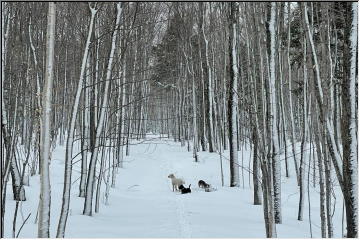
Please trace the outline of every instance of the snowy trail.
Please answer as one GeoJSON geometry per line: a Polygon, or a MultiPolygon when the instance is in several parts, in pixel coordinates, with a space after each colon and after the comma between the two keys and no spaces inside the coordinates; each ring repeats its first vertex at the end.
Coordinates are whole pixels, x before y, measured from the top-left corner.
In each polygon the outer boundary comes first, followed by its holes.
{"type": "MultiPolygon", "coordinates": [[[[177,220],[177,224],[179,229],[179,236],[182,238],[190,238],[191,236],[191,232],[190,225],[187,220],[186,211],[184,204],[181,200],[182,196],[178,196],[179,193],[175,193],[174,196],[169,196],[169,201],[172,206],[175,206],[176,211],[175,212],[177,220]]],[[[161,172],[168,174],[172,173],[173,166],[172,161],[169,161],[169,156],[161,150],[160,150],[159,154],[160,166],[161,172]]],[[[154,149],[157,149],[157,145],[155,145],[154,149]]],[[[170,182],[170,180],[167,181],[170,182]]]]}
{"type": "MultiPolygon", "coordinates": [[[[68,220],[65,237],[78,238],[265,238],[265,233],[262,206],[252,206],[252,190],[248,183],[248,174],[245,175],[245,188],[231,188],[226,185],[222,188],[220,174],[220,165],[218,156],[213,153],[199,152],[200,162],[194,163],[191,152],[187,152],[186,147],[181,147],[179,143],[163,140],[155,140],[130,147],[130,156],[125,157],[124,168],[119,170],[116,180],[116,187],[110,190],[109,205],[105,205],[103,192],[101,197],[100,212],[90,217],[82,215],[84,199],[78,197],[78,175],[79,165],[74,165],[72,194],[70,206],[70,214],[68,220]],[[191,184],[192,194],[182,194],[173,191],[168,176],[171,172],[185,180],[187,186],[191,184]],[[218,191],[207,193],[197,187],[198,179],[203,179],[211,183],[218,191]]],[[[300,222],[295,219],[298,203],[298,198],[296,182],[295,178],[283,179],[283,224],[277,226],[278,237],[288,237],[309,238],[308,222],[305,214],[304,221],[300,222]]],[[[51,166],[52,201],[51,220],[51,237],[55,237],[61,202],[64,162],[63,161],[64,148],[60,146],[55,149],[51,166]]],[[[39,176],[31,178],[31,186],[26,188],[28,201],[22,203],[23,215],[32,214],[28,222],[24,227],[20,237],[33,238],[37,236],[37,226],[34,222],[38,202],[39,192],[38,186],[39,176]]],[[[318,221],[318,195],[315,191],[312,195],[313,223],[313,230],[314,236],[320,236],[320,229],[315,225],[318,221]]],[[[11,201],[10,185],[8,187],[8,202],[5,221],[11,222],[15,202],[11,201]]],[[[228,162],[224,160],[225,185],[229,177],[229,167],[228,162]]],[[[5,236],[11,236],[12,224],[5,224],[5,236]]],[[[337,210],[334,219],[341,219],[341,211],[337,210]]],[[[250,156],[249,152],[244,152],[245,159],[250,156]]],[[[333,226],[342,226],[338,223],[333,226]]],[[[339,232],[338,227],[335,232],[339,232]]]]}
{"type": "Polygon", "coordinates": [[[175,202],[176,205],[177,215],[179,219],[180,235],[181,238],[191,238],[191,227],[187,219],[187,215],[186,211],[187,211],[185,207],[183,202],[177,196],[175,202]]]}
{"type": "Polygon", "coordinates": [[[126,159],[129,163],[125,164],[125,169],[121,169],[117,181],[117,187],[111,191],[109,206],[102,206],[99,214],[95,215],[95,218],[108,216],[111,214],[105,223],[100,225],[106,225],[109,230],[95,231],[96,226],[90,228],[92,233],[79,232],[79,229],[68,229],[68,234],[74,237],[86,236],[89,237],[107,237],[107,231],[112,236],[131,237],[135,236],[156,237],[177,237],[186,238],[191,237],[191,229],[186,216],[187,211],[182,199],[186,195],[182,195],[177,192],[172,192],[170,181],[167,176],[173,172],[175,164],[169,156],[169,151],[175,150],[173,145],[150,143],[138,149],[134,148],[126,159]],[[118,233],[113,232],[115,229],[119,229],[118,233]]]}

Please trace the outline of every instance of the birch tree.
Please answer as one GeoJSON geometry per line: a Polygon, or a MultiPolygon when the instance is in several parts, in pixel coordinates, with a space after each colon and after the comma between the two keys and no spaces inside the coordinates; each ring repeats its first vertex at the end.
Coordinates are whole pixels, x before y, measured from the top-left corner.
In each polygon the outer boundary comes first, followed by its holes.
{"type": "Polygon", "coordinates": [[[358,8],[358,3],[347,3],[347,16],[351,25],[346,30],[348,39],[346,41],[348,45],[345,60],[345,72],[342,85],[343,113],[342,129],[343,149],[343,167],[344,197],[346,209],[347,231],[347,237],[352,238],[358,238],[358,154],[357,131],[357,113],[356,102],[357,96],[356,92],[357,74],[357,58],[356,60],[357,50],[358,8]]]}
{"type": "Polygon", "coordinates": [[[237,95],[237,88],[238,84],[239,74],[237,59],[237,52],[236,48],[237,42],[237,23],[236,25],[237,17],[237,3],[232,2],[230,6],[229,31],[229,38],[230,74],[228,105],[228,114],[229,136],[230,164],[230,187],[239,187],[239,171],[238,166],[237,143],[237,126],[236,126],[238,98],[237,95]]]}
{"type": "Polygon", "coordinates": [[[55,29],[56,7],[55,2],[49,2],[48,18],[47,23],[47,36],[46,47],[47,51],[46,58],[46,67],[44,87],[43,89],[42,108],[41,142],[40,147],[41,147],[40,162],[41,166],[40,179],[40,190],[39,211],[38,234],[38,238],[49,238],[50,236],[49,230],[50,224],[50,207],[51,201],[50,178],[49,166],[50,164],[50,135],[51,125],[50,121],[52,94],[53,80],[54,58],[55,29]]]}
{"type": "Polygon", "coordinates": [[[271,6],[271,10],[269,26],[270,40],[270,69],[269,88],[271,112],[271,118],[270,122],[271,126],[272,146],[273,175],[274,179],[273,183],[274,185],[274,199],[275,221],[277,223],[282,223],[281,210],[281,173],[279,153],[277,123],[277,117],[276,80],[275,71],[276,73],[275,64],[275,60],[276,48],[275,50],[276,32],[275,28],[276,20],[276,3],[272,1],[271,6]]]}

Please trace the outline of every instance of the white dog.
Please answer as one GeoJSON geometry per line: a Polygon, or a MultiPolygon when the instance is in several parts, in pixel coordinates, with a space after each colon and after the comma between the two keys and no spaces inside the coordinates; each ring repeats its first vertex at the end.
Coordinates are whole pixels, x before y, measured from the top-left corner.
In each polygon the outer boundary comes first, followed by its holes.
{"type": "Polygon", "coordinates": [[[172,183],[173,191],[176,190],[174,191],[179,191],[179,186],[186,183],[185,182],[184,180],[180,178],[176,178],[174,174],[171,174],[167,177],[170,178],[172,183]]]}

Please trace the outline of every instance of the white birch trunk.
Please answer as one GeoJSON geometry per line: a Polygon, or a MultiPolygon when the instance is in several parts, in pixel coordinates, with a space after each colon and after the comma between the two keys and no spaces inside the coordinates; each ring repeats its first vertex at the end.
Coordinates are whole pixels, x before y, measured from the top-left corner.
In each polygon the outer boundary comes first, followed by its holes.
{"type": "MultiPolygon", "coordinates": [[[[106,183],[105,198],[105,205],[109,205],[110,185],[111,187],[110,182],[110,177],[111,173],[110,168],[112,160],[111,162],[111,157],[110,150],[111,150],[109,147],[108,152],[108,156],[107,154],[108,160],[108,169],[104,171],[107,171],[106,183]]],[[[115,174],[115,171],[113,171],[112,174],[115,174]]]]}
{"type": "MultiPolygon", "coordinates": [[[[99,69],[99,63],[100,59],[99,58],[100,40],[99,26],[98,19],[96,19],[94,25],[95,23],[95,30],[94,30],[96,41],[96,51],[95,70],[95,79],[94,83],[98,83],[100,78],[99,75],[100,70],[99,69]]],[[[94,125],[95,130],[97,128],[98,116],[99,111],[98,106],[99,106],[98,101],[99,101],[98,94],[98,84],[95,84],[94,89],[94,100],[95,98],[94,105],[94,119],[95,127],[94,125]]]]}
{"type": "Polygon", "coordinates": [[[350,134],[350,154],[348,162],[348,168],[352,170],[348,176],[349,180],[349,185],[350,191],[349,196],[352,200],[353,206],[352,206],[354,214],[353,212],[354,231],[357,236],[358,228],[358,161],[358,154],[357,131],[357,126],[356,97],[357,97],[356,93],[357,73],[356,75],[357,65],[356,57],[357,55],[357,47],[358,43],[357,39],[358,19],[358,3],[353,1],[352,6],[352,20],[350,36],[350,84],[349,88],[350,106],[350,124],[349,128],[350,134]]]}
{"type": "MultiPolygon", "coordinates": [[[[238,166],[237,143],[237,126],[236,122],[237,116],[237,110],[238,102],[237,89],[239,74],[238,66],[237,61],[236,47],[237,43],[236,20],[236,6],[232,5],[232,21],[230,24],[230,50],[231,54],[230,59],[230,63],[232,71],[230,77],[230,86],[229,93],[230,91],[229,102],[229,109],[228,107],[229,115],[229,135],[230,157],[230,186],[232,187],[236,186],[237,188],[239,185],[239,170],[238,166]]],[[[236,4],[235,2],[231,4],[236,4]]]]}
{"type": "MultiPolygon", "coordinates": [[[[357,190],[357,169],[358,168],[357,163],[358,150],[357,145],[357,135],[356,131],[357,129],[357,125],[356,118],[357,120],[356,103],[356,85],[357,81],[356,68],[357,70],[356,61],[356,56],[358,43],[357,40],[358,18],[358,6],[357,8],[358,3],[354,2],[352,4],[353,18],[350,39],[351,43],[350,47],[351,51],[350,82],[350,94],[349,92],[351,103],[351,119],[350,123],[351,141],[351,159],[350,161],[354,169],[352,178],[355,190],[357,190]]],[[[353,191],[354,196],[357,196],[357,191],[353,191]]]]}
{"type": "Polygon", "coordinates": [[[50,151],[51,109],[52,91],[53,81],[54,55],[55,33],[56,6],[54,2],[49,2],[49,3],[47,35],[47,39],[46,44],[47,48],[46,55],[46,64],[45,81],[43,91],[42,105],[43,105],[42,117],[41,140],[40,149],[41,147],[40,162],[41,166],[40,183],[39,217],[38,228],[38,238],[49,238],[50,236],[49,230],[50,224],[50,213],[51,195],[49,170],[50,158],[50,151]]]}
{"type": "MultiPolygon", "coordinates": [[[[319,134],[313,134],[315,135],[315,139],[317,158],[319,176],[319,180],[320,198],[320,216],[321,222],[320,220],[321,228],[321,236],[322,238],[326,238],[326,227],[325,200],[325,189],[323,164],[322,155],[322,151],[323,153],[320,143],[319,134]]],[[[319,131],[320,133],[320,128],[317,126],[315,130],[319,131]]]]}
{"type": "Polygon", "coordinates": [[[198,149],[198,136],[197,117],[197,108],[196,97],[195,82],[195,78],[194,74],[193,63],[192,64],[192,98],[193,116],[193,129],[194,133],[193,152],[193,157],[195,158],[195,162],[198,162],[198,157],[197,153],[198,149]]]}
{"type": "Polygon", "coordinates": [[[87,172],[87,156],[88,152],[91,147],[90,140],[90,110],[89,112],[90,106],[90,89],[88,86],[90,83],[90,58],[89,55],[86,64],[85,88],[85,92],[83,118],[83,136],[82,143],[82,147],[81,151],[83,151],[81,155],[82,156],[81,165],[81,172],[79,188],[79,197],[85,197],[86,180],[87,172]]]}
{"type": "MultiPolygon", "coordinates": [[[[112,169],[112,176],[111,187],[113,188],[115,187],[117,170],[119,166],[122,161],[122,143],[121,139],[123,126],[122,121],[122,114],[123,110],[122,105],[123,105],[122,98],[122,90],[124,86],[122,86],[122,72],[120,67],[119,66],[118,73],[118,77],[117,81],[118,87],[117,104],[116,121],[117,142],[117,146],[114,150],[113,156],[117,156],[113,158],[113,163],[111,167],[112,169]]],[[[119,53],[118,56],[120,60],[121,58],[120,54],[119,53]]],[[[121,63],[124,64],[124,61],[121,63]]]]}
{"type": "Polygon", "coordinates": [[[125,110],[126,94],[126,66],[125,55],[124,57],[123,65],[123,69],[122,88],[121,86],[122,92],[122,104],[121,109],[122,107],[121,115],[122,113],[121,120],[121,132],[120,141],[121,139],[120,145],[121,143],[120,149],[121,159],[119,165],[120,168],[124,167],[123,166],[124,155],[123,153],[125,141],[124,142],[125,136],[125,120],[126,114],[125,110]]]}
{"type": "Polygon", "coordinates": [[[275,56],[276,48],[275,50],[276,33],[275,29],[276,15],[276,3],[272,1],[271,6],[271,14],[269,26],[270,36],[270,78],[269,91],[270,95],[271,117],[271,132],[273,149],[274,183],[274,203],[275,219],[275,223],[282,223],[281,210],[281,169],[279,155],[278,137],[277,124],[277,112],[276,91],[275,60],[275,56]]]}

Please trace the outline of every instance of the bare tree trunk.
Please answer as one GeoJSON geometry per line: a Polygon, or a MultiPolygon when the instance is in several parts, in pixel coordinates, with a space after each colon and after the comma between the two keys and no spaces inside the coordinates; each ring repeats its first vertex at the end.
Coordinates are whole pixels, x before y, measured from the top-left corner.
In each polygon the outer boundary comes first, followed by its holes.
{"type": "MultiPolygon", "coordinates": [[[[307,189],[308,207],[308,213],[309,221],[310,235],[311,239],[313,237],[312,226],[311,209],[311,205],[310,188],[310,180],[311,164],[311,160],[315,161],[314,157],[312,160],[311,156],[312,148],[311,150],[312,140],[312,128],[309,128],[310,145],[308,165],[307,180],[307,189]]],[[[308,107],[309,109],[309,113],[310,111],[310,107],[308,107]]],[[[309,122],[310,123],[311,123],[310,119],[309,122]]],[[[309,124],[310,126],[312,125],[310,124],[309,124]]],[[[311,99],[311,94],[310,97],[311,99]]]]}
{"type": "MultiPolygon", "coordinates": [[[[9,163],[9,169],[11,174],[13,195],[14,200],[19,201],[24,201],[26,200],[25,191],[21,177],[18,165],[16,161],[16,146],[18,137],[15,131],[14,130],[11,137],[10,129],[6,129],[7,125],[8,124],[4,124],[3,127],[3,131],[5,135],[4,135],[7,140],[5,141],[8,141],[6,145],[8,154],[6,154],[6,160],[5,158],[6,163],[9,163]]],[[[13,124],[12,129],[16,130],[16,122],[18,118],[18,94],[17,92],[15,102],[14,113],[13,124]]],[[[5,113],[4,117],[6,117],[6,112],[5,113]]],[[[20,86],[20,83],[17,85],[20,86]]],[[[5,174],[6,176],[7,178],[7,174],[5,174]]],[[[3,109],[6,111],[5,108],[3,109]]],[[[7,120],[4,121],[7,122],[7,120]]]]}
{"type": "Polygon", "coordinates": [[[237,59],[236,45],[237,39],[237,31],[236,33],[237,26],[236,22],[237,16],[237,3],[231,2],[231,12],[229,26],[229,39],[230,69],[230,82],[229,87],[228,110],[229,138],[230,154],[230,187],[239,187],[239,171],[238,166],[237,143],[237,126],[236,126],[238,98],[237,93],[237,89],[239,74],[237,59]]]}
{"type": "MultiPolygon", "coordinates": [[[[99,174],[97,178],[96,194],[95,199],[95,213],[99,213],[100,198],[101,184],[103,180],[106,166],[105,161],[106,155],[105,157],[106,152],[106,148],[102,146],[101,150],[100,165],[99,174]]],[[[101,145],[105,146],[106,144],[106,140],[104,136],[103,135],[103,139],[101,141],[100,139],[101,145]]],[[[104,128],[106,131],[107,124],[105,121],[104,126],[105,124],[104,128]]]]}
{"type": "Polygon", "coordinates": [[[273,151],[272,155],[273,161],[273,169],[274,199],[275,223],[279,224],[282,222],[281,211],[281,172],[279,154],[278,138],[277,123],[277,107],[276,94],[275,57],[276,52],[275,45],[275,38],[276,30],[275,32],[276,16],[276,3],[272,2],[271,5],[271,12],[269,25],[270,43],[270,79],[269,77],[270,85],[269,83],[271,114],[271,125],[272,147],[273,151]]]}
{"type": "Polygon", "coordinates": [[[356,105],[357,95],[356,93],[357,73],[357,40],[358,18],[358,3],[347,3],[347,18],[351,24],[345,31],[347,39],[348,48],[348,52],[345,53],[345,70],[342,88],[343,112],[342,130],[343,150],[343,167],[344,195],[346,211],[347,229],[347,238],[358,238],[358,165],[357,120],[357,109],[356,105]]]}
{"type": "Polygon", "coordinates": [[[254,129],[252,134],[253,144],[254,145],[253,152],[253,175],[254,193],[254,205],[261,205],[260,190],[260,185],[259,187],[260,180],[259,173],[259,169],[258,150],[258,138],[256,129],[253,127],[254,129]]]}
{"type": "Polygon", "coordinates": [[[40,148],[41,146],[40,162],[41,166],[40,183],[39,217],[38,228],[38,238],[49,238],[50,236],[49,230],[50,224],[50,208],[51,200],[50,177],[49,167],[50,161],[50,137],[51,123],[50,121],[53,79],[55,33],[56,6],[54,2],[49,2],[48,21],[47,27],[46,56],[46,64],[45,81],[43,91],[43,97],[42,104],[43,108],[42,113],[41,142],[40,148]]]}
{"type": "MultiPolygon", "coordinates": [[[[323,152],[320,144],[320,140],[319,136],[321,132],[320,126],[318,126],[318,122],[315,126],[316,131],[315,132],[315,143],[316,147],[317,159],[319,175],[319,179],[320,197],[320,209],[321,229],[321,236],[322,238],[326,238],[326,225],[325,204],[325,196],[324,175],[322,154],[322,152],[323,152]]],[[[314,119],[313,121],[318,121],[314,119]]]]}
{"type": "MultiPolygon", "coordinates": [[[[86,180],[87,172],[87,157],[89,150],[91,146],[90,141],[90,125],[89,127],[90,119],[90,88],[89,86],[91,81],[90,76],[91,76],[90,69],[90,63],[91,57],[88,57],[88,59],[86,65],[86,76],[84,80],[85,82],[84,105],[83,115],[82,120],[82,125],[81,152],[81,157],[82,155],[81,164],[81,172],[79,188],[79,197],[85,197],[86,180]]],[[[70,126],[71,128],[71,123],[70,126]]]]}
{"type": "MultiPolygon", "coordinates": [[[[331,195],[332,191],[331,186],[331,178],[330,165],[330,161],[326,149],[324,152],[324,156],[325,176],[325,194],[326,214],[327,226],[327,230],[328,238],[332,238],[333,236],[333,225],[332,221],[331,204],[331,195]]],[[[323,149],[325,149],[325,144],[323,141],[323,149]]]]}
{"type": "Polygon", "coordinates": [[[261,165],[262,171],[262,178],[263,200],[263,206],[265,225],[266,233],[266,237],[269,238],[275,238],[277,237],[276,230],[276,226],[274,216],[273,200],[272,185],[272,177],[270,172],[269,171],[271,168],[265,159],[265,156],[263,156],[264,162],[263,160],[261,165]]]}
{"type": "Polygon", "coordinates": [[[123,85],[121,89],[122,91],[121,111],[121,136],[120,134],[121,144],[120,149],[121,155],[121,159],[119,163],[119,167],[122,168],[123,166],[123,162],[124,156],[123,152],[125,140],[125,120],[126,114],[125,109],[128,109],[124,107],[126,100],[126,67],[125,54],[123,62],[123,72],[122,83],[123,85]]]}

